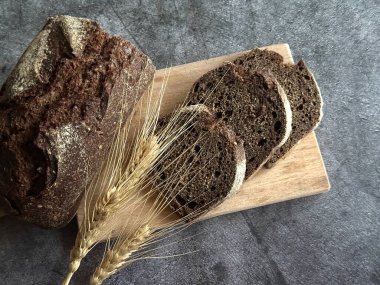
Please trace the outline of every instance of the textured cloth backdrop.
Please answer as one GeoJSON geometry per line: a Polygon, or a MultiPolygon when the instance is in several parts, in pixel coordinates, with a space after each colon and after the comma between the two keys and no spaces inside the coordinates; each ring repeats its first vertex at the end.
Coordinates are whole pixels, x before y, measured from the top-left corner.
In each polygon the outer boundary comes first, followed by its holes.
{"type": "MultiPolygon", "coordinates": [[[[0,0],[0,82],[2,83],[28,44],[41,28],[49,15],[65,14],[91,18],[98,21],[107,31],[118,34],[132,41],[151,57],[158,68],[175,65],[279,42],[289,43],[295,59],[304,58],[316,75],[325,103],[325,116],[316,133],[331,181],[332,187],[329,193],[229,215],[202,222],[179,234],[174,240],[193,238],[167,247],[169,255],[199,250],[193,254],[167,259],[140,261],[114,275],[106,284],[282,284],[380,284],[380,193],[380,126],[380,6],[378,1],[248,1],[146,1],[106,0],[76,1],[0,0]]],[[[66,270],[70,249],[74,241],[76,230],[75,221],[62,230],[46,231],[10,218],[2,218],[0,222],[0,283],[6,285],[59,284],[66,270]]],[[[102,253],[102,248],[98,247],[85,261],[72,284],[85,284],[102,253]]]]}

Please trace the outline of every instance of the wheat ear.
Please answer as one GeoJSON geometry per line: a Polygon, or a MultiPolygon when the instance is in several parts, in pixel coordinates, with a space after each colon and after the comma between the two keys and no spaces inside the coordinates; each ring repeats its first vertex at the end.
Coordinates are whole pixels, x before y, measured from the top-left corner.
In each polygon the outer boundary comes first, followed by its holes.
{"type": "MultiPolygon", "coordinates": [[[[181,227],[185,221],[197,216],[201,214],[204,210],[197,211],[185,217],[179,218],[163,225],[157,219],[161,212],[170,204],[173,199],[173,193],[179,194],[187,185],[180,186],[176,185],[175,190],[170,189],[170,184],[163,188],[160,185],[156,187],[153,186],[142,195],[133,197],[136,199],[130,199],[124,207],[131,209],[131,212],[138,213],[135,223],[131,228],[138,230],[127,233],[130,229],[124,228],[123,232],[114,244],[112,248],[107,250],[103,259],[91,277],[90,285],[101,284],[107,278],[121,268],[139,259],[152,257],[147,256],[147,252],[140,252],[143,248],[156,242],[161,238],[181,227]],[[147,209],[146,203],[149,198],[154,201],[152,206],[147,209]],[[160,226],[157,228],[157,221],[160,226]]],[[[172,180],[177,181],[178,176],[194,172],[193,164],[190,163],[179,166],[177,172],[170,176],[172,180]]],[[[165,138],[171,131],[165,129],[164,131],[158,132],[157,136],[161,137],[163,133],[165,138]]],[[[195,117],[190,115],[189,120],[179,123],[179,127],[186,125],[195,117]]],[[[179,157],[186,154],[189,150],[185,150],[179,157]]],[[[173,132],[178,129],[174,127],[173,132]]],[[[176,214],[172,212],[170,215],[176,214]]]]}
{"type": "Polygon", "coordinates": [[[84,225],[80,229],[77,236],[75,244],[71,251],[70,260],[69,271],[62,285],[68,285],[73,275],[79,267],[82,260],[88,253],[92,247],[98,240],[98,232],[105,224],[110,216],[115,212],[116,212],[122,203],[122,201],[128,198],[128,192],[133,190],[133,188],[138,186],[142,177],[149,167],[151,167],[157,157],[159,149],[156,136],[150,136],[138,147],[134,158],[125,172],[126,178],[125,182],[111,188],[104,193],[103,197],[99,198],[95,204],[93,217],[84,225]]]}
{"type": "Polygon", "coordinates": [[[108,157],[104,162],[99,172],[91,181],[84,198],[85,206],[84,218],[78,232],[74,246],[71,251],[69,269],[67,275],[62,284],[63,285],[68,285],[73,275],[79,267],[82,260],[100,239],[99,234],[102,228],[106,227],[108,223],[108,219],[123,205],[144,187],[149,171],[159,156],[159,152],[165,149],[169,145],[164,141],[157,141],[160,139],[154,133],[159,114],[162,97],[167,81],[166,79],[161,89],[160,96],[158,102],[152,103],[152,94],[153,88],[151,87],[148,94],[147,111],[143,121],[141,129],[133,136],[131,145],[127,145],[129,134],[130,124],[122,125],[122,118],[119,122],[111,148],[108,157]],[[99,196],[95,195],[99,192],[99,196]]]}
{"type": "Polygon", "coordinates": [[[123,249],[116,252],[112,249],[108,251],[105,256],[101,267],[97,267],[96,271],[92,276],[90,280],[90,285],[99,285],[116,271],[125,265],[132,254],[140,249],[144,244],[151,234],[151,230],[148,225],[144,225],[138,229],[135,233],[130,236],[130,238],[124,240],[120,247],[123,249]]]}
{"type": "MultiPolygon", "coordinates": [[[[138,230],[133,230],[131,234],[124,234],[128,230],[126,225],[123,232],[117,239],[112,248],[107,250],[102,261],[96,269],[90,280],[90,285],[101,284],[103,281],[122,267],[142,258],[152,258],[146,255],[150,251],[140,252],[143,248],[156,242],[163,237],[165,238],[170,232],[174,232],[177,228],[185,222],[191,221],[196,217],[207,211],[207,205],[202,209],[200,209],[187,216],[182,218],[178,218],[174,221],[162,225],[162,221],[157,223],[154,219],[158,217],[171,202],[174,199],[172,194],[179,194],[186,185],[181,188],[177,184],[175,190],[163,189],[151,189],[146,191],[141,195],[134,195],[134,199],[130,199],[123,207],[139,213],[137,218],[128,218],[131,220],[136,219],[134,225],[130,228],[138,230]],[[148,214],[143,213],[146,209],[146,203],[149,198],[153,198],[154,202],[152,207],[148,210],[148,214]]],[[[163,159],[165,155],[161,155],[168,149],[172,142],[178,138],[182,133],[190,129],[191,125],[196,113],[188,117],[186,121],[179,120],[180,113],[178,109],[173,115],[167,127],[157,134],[158,142],[165,142],[166,146],[160,145],[160,159],[163,159]]],[[[183,168],[185,168],[185,172],[193,172],[192,162],[189,165],[180,167],[178,171],[173,177],[183,174],[183,168]]],[[[213,89],[206,95],[206,101],[214,89],[213,89]]],[[[143,192],[140,187],[134,194],[143,192]]],[[[167,216],[176,215],[173,212],[167,216]]],[[[149,180],[155,180],[151,176],[149,180]]],[[[160,162],[159,158],[156,162],[160,162]]]]}

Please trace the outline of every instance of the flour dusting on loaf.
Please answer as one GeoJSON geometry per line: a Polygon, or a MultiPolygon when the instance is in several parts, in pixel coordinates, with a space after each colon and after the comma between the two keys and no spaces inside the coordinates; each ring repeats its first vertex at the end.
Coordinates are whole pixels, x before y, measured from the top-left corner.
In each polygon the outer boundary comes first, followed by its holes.
{"type": "Polygon", "coordinates": [[[60,227],[68,223],[75,214],[86,183],[97,170],[101,162],[106,156],[118,122],[124,123],[135,105],[152,81],[155,69],[151,60],[128,41],[104,32],[95,21],[68,16],[50,17],[42,30],[31,43],[22,56],[2,87],[0,93],[0,199],[9,202],[21,218],[41,226],[49,228],[60,227]]]}

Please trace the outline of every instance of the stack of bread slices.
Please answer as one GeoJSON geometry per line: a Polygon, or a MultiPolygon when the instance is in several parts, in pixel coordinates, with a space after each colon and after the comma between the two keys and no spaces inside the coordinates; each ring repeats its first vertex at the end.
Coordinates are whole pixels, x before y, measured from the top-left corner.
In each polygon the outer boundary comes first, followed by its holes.
{"type": "MultiPolygon", "coordinates": [[[[322,117],[322,100],[318,86],[313,75],[302,60],[296,64],[284,64],[282,56],[275,52],[267,50],[253,49],[248,53],[205,74],[194,83],[188,95],[183,115],[197,111],[196,122],[189,133],[185,134],[175,142],[164,164],[173,166],[167,169],[168,174],[179,168],[178,163],[191,163],[195,167],[187,167],[187,172],[177,176],[174,180],[164,173],[160,179],[160,183],[171,183],[173,187],[181,185],[182,190],[177,193],[173,191],[173,201],[170,206],[183,216],[193,211],[201,211],[214,207],[231,194],[236,193],[245,179],[249,179],[263,166],[270,167],[280,159],[298,142],[317,127],[322,117]]],[[[163,118],[160,124],[166,124],[163,118]]]]}

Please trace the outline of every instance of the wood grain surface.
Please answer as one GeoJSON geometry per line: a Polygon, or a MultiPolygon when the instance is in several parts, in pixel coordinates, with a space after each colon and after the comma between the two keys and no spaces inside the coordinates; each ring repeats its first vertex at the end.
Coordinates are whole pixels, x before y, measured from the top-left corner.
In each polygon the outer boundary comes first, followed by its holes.
{"type": "MultiPolygon", "coordinates": [[[[312,195],[329,191],[330,185],[314,131],[301,141],[282,159],[271,169],[262,169],[253,177],[245,181],[239,192],[222,203],[216,208],[200,217],[199,220],[206,219],[230,213],[288,200],[312,195]]],[[[187,93],[195,81],[202,75],[208,71],[217,67],[227,61],[231,61],[246,52],[239,52],[232,54],[218,57],[177,66],[170,68],[170,73],[165,91],[165,95],[162,102],[161,114],[164,115],[174,110],[177,106],[183,102],[187,93]]],[[[275,51],[282,55],[286,63],[292,63],[293,61],[288,44],[278,44],[262,48],[275,51]]],[[[153,86],[153,92],[157,98],[163,82],[169,70],[167,69],[161,69],[156,72],[155,80],[153,86]]],[[[127,209],[120,214],[119,218],[114,220],[115,227],[122,227],[127,219],[134,215],[127,209]]],[[[140,116],[144,116],[144,108],[137,106],[137,111],[133,121],[138,120],[140,116]]],[[[82,206],[78,211],[78,221],[80,222],[82,218],[82,206]]],[[[157,218],[158,225],[162,221],[157,218]]],[[[146,100],[146,95],[141,100],[146,100]]],[[[144,103],[138,106],[146,106],[144,103]]]]}

